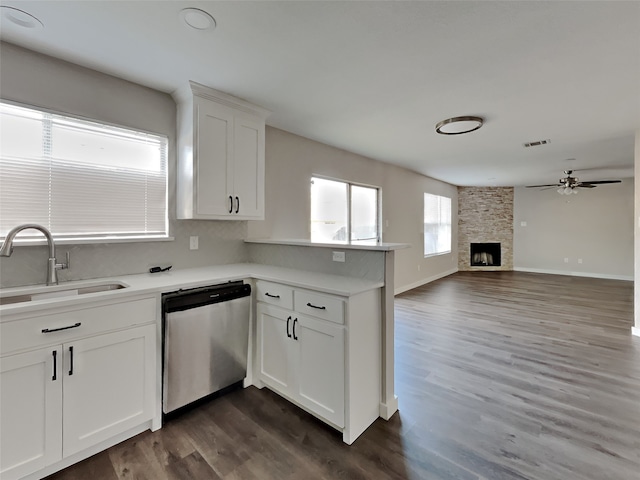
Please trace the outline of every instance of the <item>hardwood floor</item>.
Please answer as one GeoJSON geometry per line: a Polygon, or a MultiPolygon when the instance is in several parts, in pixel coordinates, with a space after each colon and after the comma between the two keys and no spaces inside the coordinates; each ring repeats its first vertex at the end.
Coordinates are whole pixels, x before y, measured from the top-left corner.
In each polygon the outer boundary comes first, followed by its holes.
{"type": "Polygon", "coordinates": [[[400,411],[388,422],[379,419],[350,447],[343,444],[338,433],[265,389],[250,388],[229,393],[167,423],[159,432],[142,434],[50,477],[50,480],[181,479],[309,479],[616,480],[640,480],[640,338],[629,335],[633,317],[632,282],[511,272],[461,272],[396,297],[396,391],[400,400],[400,411]]]}

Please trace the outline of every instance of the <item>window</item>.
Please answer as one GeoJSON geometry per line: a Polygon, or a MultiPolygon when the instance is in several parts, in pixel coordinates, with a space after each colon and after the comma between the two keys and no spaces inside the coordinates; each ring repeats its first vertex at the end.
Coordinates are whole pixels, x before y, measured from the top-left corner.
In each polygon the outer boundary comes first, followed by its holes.
{"type": "Polygon", "coordinates": [[[446,197],[424,193],[424,256],[430,256],[442,254],[451,253],[451,199],[446,197]]]}
{"type": "MultiPolygon", "coordinates": [[[[167,196],[167,141],[166,137],[98,123],[23,107],[0,103],[0,236],[4,237],[11,228],[24,223],[36,223],[47,227],[57,239],[73,240],[135,238],[144,239],[168,237],[167,196]]],[[[18,239],[38,238],[37,231],[27,230],[18,239]]]]}
{"type": "Polygon", "coordinates": [[[311,240],[315,242],[330,243],[334,242],[351,243],[374,243],[378,241],[379,237],[378,216],[379,208],[378,204],[379,192],[378,188],[359,185],[344,182],[315,177],[311,178],[311,240]]]}

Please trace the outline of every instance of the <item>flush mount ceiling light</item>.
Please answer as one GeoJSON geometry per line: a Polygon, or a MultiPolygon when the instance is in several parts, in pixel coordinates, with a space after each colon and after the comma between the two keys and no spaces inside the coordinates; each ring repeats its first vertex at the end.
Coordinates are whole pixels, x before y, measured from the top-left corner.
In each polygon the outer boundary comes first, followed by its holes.
{"type": "Polygon", "coordinates": [[[189,27],[199,31],[213,30],[216,26],[216,22],[213,16],[203,10],[195,8],[186,8],[180,11],[180,19],[189,27]]]}
{"type": "Polygon", "coordinates": [[[22,10],[8,6],[0,6],[1,17],[16,25],[24,28],[35,29],[40,29],[44,27],[44,24],[36,17],[22,10]]]}
{"type": "Polygon", "coordinates": [[[483,124],[483,120],[481,117],[473,116],[461,116],[447,119],[440,122],[436,125],[436,132],[443,135],[456,135],[468,133],[479,129],[483,124]]]}

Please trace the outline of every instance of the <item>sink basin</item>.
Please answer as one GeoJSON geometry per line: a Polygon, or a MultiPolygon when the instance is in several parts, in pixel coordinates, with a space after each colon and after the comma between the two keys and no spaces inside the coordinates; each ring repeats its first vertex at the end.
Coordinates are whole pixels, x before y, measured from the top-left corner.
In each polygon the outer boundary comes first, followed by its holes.
{"type": "Polygon", "coordinates": [[[128,287],[125,284],[114,282],[108,283],[87,283],[65,286],[62,285],[49,287],[39,287],[32,292],[22,292],[0,296],[0,305],[4,305],[56,298],[82,295],[122,289],[128,287]]]}

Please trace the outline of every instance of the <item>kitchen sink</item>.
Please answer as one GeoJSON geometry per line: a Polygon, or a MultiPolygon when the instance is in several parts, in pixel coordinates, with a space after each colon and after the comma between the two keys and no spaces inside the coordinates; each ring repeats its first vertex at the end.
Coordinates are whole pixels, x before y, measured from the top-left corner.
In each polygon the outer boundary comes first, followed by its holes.
{"type": "Polygon", "coordinates": [[[117,290],[127,288],[127,285],[117,282],[111,282],[107,283],[82,283],[67,286],[63,285],[48,287],[36,287],[32,292],[26,291],[20,291],[12,294],[2,295],[0,292],[0,305],[4,305],[56,298],[82,295],[117,290]]]}

